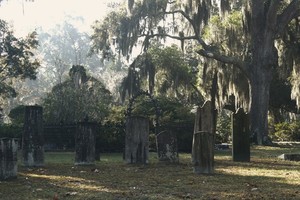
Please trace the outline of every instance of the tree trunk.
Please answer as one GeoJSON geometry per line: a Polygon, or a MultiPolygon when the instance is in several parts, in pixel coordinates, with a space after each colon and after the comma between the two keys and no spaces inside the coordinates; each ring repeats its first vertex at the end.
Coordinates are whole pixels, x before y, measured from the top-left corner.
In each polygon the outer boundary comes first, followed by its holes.
{"type": "Polygon", "coordinates": [[[270,87],[274,70],[278,65],[278,52],[274,44],[276,35],[277,3],[273,4],[270,4],[269,10],[266,10],[266,2],[259,0],[252,0],[251,3],[251,43],[252,58],[248,69],[250,85],[250,102],[251,132],[253,136],[256,136],[256,143],[259,145],[264,145],[269,143],[268,138],[268,114],[270,94],[270,87]]]}
{"type": "Polygon", "coordinates": [[[255,66],[256,69],[254,70],[250,77],[250,90],[251,100],[250,105],[251,125],[251,133],[255,140],[258,145],[262,145],[267,144],[268,140],[268,117],[269,99],[270,95],[269,94],[270,86],[272,78],[272,70],[265,69],[265,66],[255,66]]]}

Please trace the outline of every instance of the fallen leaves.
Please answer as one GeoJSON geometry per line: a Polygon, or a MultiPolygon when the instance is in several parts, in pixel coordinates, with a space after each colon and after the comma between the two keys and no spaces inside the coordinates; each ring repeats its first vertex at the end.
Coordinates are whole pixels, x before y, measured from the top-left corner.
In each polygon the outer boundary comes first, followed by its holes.
{"type": "Polygon", "coordinates": [[[68,192],[64,195],[67,196],[74,196],[78,194],[78,192],[68,192]]]}
{"type": "MultiPolygon", "coordinates": [[[[254,157],[252,163],[235,163],[231,161],[230,156],[216,156],[216,174],[212,176],[195,175],[192,171],[189,154],[185,154],[181,155],[181,163],[177,165],[160,164],[156,160],[145,166],[127,165],[122,162],[121,153],[118,157],[119,161],[109,162],[98,162],[93,166],[74,166],[73,162],[67,163],[48,163],[46,168],[38,168],[28,169],[24,167],[19,167],[19,172],[18,179],[12,182],[2,182],[0,187],[1,199],[5,200],[6,195],[15,200],[48,199],[58,200],[61,199],[68,200],[95,199],[120,200],[131,199],[135,200],[142,199],[147,199],[151,200],[158,199],[171,200],[194,199],[268,199],[271,194],[278,199],[295,199],[299,196],[298,189],[300,185],[299,181],[300,175],[299,170],[300,164],[296,163],[288,163],[277,160],[270,159],[267,152],[263,154],[265,155],[258,158],[254,157]]],[[[57,156],[66,156],[61,154],[57,154],[57,156]]]]}

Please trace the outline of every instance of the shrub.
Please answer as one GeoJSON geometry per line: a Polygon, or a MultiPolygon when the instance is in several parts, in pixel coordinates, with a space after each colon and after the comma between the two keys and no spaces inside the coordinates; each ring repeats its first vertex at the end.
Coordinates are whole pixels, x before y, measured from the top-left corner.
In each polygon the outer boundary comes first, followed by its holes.
{"type": "Polygon", "coordinates": [[[292,122],[285,122],[279,123],[274,125],[275,133],[274,131],[273,137],[275,140],[284,141],[300,141],[300,122],[296,121],[292,122]]]}
{"type": "Polygon", "coordinates": [[[0,138],[6,137],[11,138],[21,138],[22,136],[23,127],[22,125],[8,124],[1,124],[0,127],[0,138]]]}
{"type": "Polygon", "coordinates": [[[227,111],[222,111],[218,116],[217,122],[216,135],[216,143],[220,143],[227,142],[232,138],[230,138],[231,134],[231,118],[230,116],[231,112],[227,111]]]}

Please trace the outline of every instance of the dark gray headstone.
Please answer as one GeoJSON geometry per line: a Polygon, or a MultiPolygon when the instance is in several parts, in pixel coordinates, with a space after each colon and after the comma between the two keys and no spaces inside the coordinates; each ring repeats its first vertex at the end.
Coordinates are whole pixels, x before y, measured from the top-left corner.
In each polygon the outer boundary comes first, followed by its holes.
{"type": "Polygon", "coordinates": [[[250,162],[250,138],[249,123],[249,119],[248,114],[245,113],[242,108],[239,108],[236,113],[235,112],[232,116],[232,153],[233,161],[240,162],[250,162]]]}
{"type": "Polygon", "coordinates": [[[165,161],[174,163],[179,162],[178,150],[177,141],[176,135],[170,129],[161,132],[156,136],[157,144],[158,157],[159,161],[165,161]]]}
{"type": "Polygon", "coordinates": [[[212,104],[210,101],[206,101],[202,107],[198,107],[195,119],[194,132],[193,138],[192,153],[192,162],[195,173],[200,174],[210,174],[214,173],[214,125],[215,127],[214,118],[214,112],[212,108],[212,104]]]}
{"type": "Polygon", "coordinates": [[[44,166],[44,147],[43,124],[43,108],[39,106],[26,106],[25,109],[25,114],[24,131],[22,137],[22,142],[23,160],[24,166],[31,167],[35,167],[44,166]]]}
{"type": "Polygon", "coordinates": [[[18,143],[18,139],[2,138],[0,138],[0,180],[5,180],[17,178],[17,159],[18,143]]]}
{"type": "Polygon", "coordinates": [[[77,126],[75,140],[75,165],[93,165],[95,161],[95,133],[97,125],[96,123],[88,122],[81,122],[77,124],[77,126]]]}
{"type": "Polygon", "coordinates": [[[125,156],[124,154],[125,162],[129,164],[134,163],[147,164],[149,161],[149,119],[148,119],[144,117],[134,116],[130,116],[132,117],[127,117],[126,122],[126,128],[125,149],[125,156]]]}
{"type": "Polygon", "coordinates": [[[295,154],[290,153],[288,154],[283,154],[277,157],[284,160],[293,161],[300,161],[300,152],[299,154],[293,153],[295,154]]]}

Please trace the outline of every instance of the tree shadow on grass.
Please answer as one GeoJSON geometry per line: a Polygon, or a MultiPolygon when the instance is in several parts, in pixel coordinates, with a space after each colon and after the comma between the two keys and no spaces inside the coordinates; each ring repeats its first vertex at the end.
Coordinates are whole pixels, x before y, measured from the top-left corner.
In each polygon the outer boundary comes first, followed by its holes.
{"type": "Polygon", "coordinates": [[[265,159],[260,159],[252,158],[250,162],[234,162],[231,160],[216,160],[216,163],[225,167],[231,167],[238,166],[247,168],[258,169],[271,170],[298,171],[300,175],[299,168],[300,170],[300,162],[292,161],[286,161],[278,159],[267,160],[265,159]]]}
{"type": "Polygon", "coordinates": [[[59,199],[106,199],[104,200],[130,199],[216,199],[298,199],[299,195],[298,190],[300,184],[292,184],[287,181],[288,177],[276,177],[266,176],[268,169],[268,163],[237,163],[222,160],[216,162],[216,170],[215,174],[210,176],[204,175],[197,175],[192,172],[192,168],[189,161],[184,161],[177,165],[175,164],[151,163],[148,165],[127,165],[122,162],[99,162],[94,166],[76,167],[71,164],[67,164],[51,163],[44,168],[28,169],[20,166],[18,179],[12,181],[0,183],[0,187],[1,199],[12,199],[16,200],[21,199],[59,199]],[[263,171],[256,171],[260,167],[263,171]]]}

